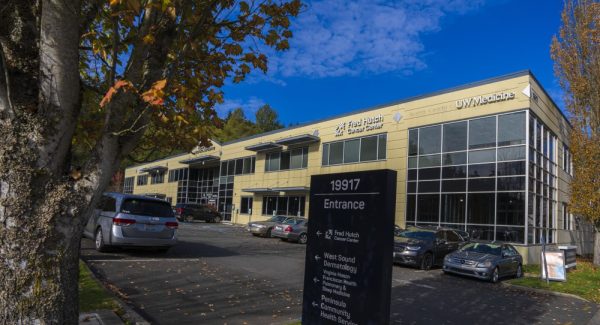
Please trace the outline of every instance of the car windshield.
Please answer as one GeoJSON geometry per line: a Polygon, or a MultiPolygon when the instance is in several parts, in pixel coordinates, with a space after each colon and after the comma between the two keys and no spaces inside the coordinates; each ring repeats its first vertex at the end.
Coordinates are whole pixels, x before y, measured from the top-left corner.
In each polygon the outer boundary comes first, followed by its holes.
{"type": "Polygon", "coordinates": [[[470,252],[475,252],[484,254],[501,255],[501,246],[493,244],[473,243],[469,243],[462,248],[461,251],[470,252]]]}
{"type": "Polygon", "coordinates": [[[282,223],[284,224],[295,225],[299,224],[304,221],[303,219],[291,218],[289,218],[282,223]]]}
{"type": "Polygon", "coordinates": [[[281,222],[287,218],[288,217],[282,216],[273,216],[273,217],[268,220],[268,221],[273,222],[279,222],[277,223],[281,222]]]}
{"type": "Polygon", "coordinates": [[[169,203],[156,201],[139,199],[126,199],[122,204],[121,208],[121,212],[129,214],[149,216],[160,217],[173,217],[173,212],[169,203]]]}
{"type": "Polygon", "coordinates": [[[435,232],[431,231],[415,229],[412,229],[408,230],[398,231],[396,234],[397,237],[403,237],[413,239],[427,240],[431,240],[435,239],[435,232]]]}

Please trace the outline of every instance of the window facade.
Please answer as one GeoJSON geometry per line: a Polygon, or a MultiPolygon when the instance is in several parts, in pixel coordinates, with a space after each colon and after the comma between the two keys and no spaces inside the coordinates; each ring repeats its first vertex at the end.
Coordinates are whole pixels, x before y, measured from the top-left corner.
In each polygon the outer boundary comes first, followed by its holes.
{"type": "Polygon", "coordinates": [[[147,185],[148,179],[148,175],[146,174],[142,175],[138,175],[137,178],[137,186],[140,186],[147,185]]]}
{"type": "Polygon", "coordinates": [[[241,197],[240,206],[240,213],[243,214],[252,214],[253,197],[241,197]]]}
{"type": "Polygon", "coordinates": [[[536,117],[530,113],[529,126],[529,175],[528,208],[527,212],[528,236],[527,241],[531,244],[545,242],[553,244],[556,240],[555,236],[557,225],[557,155],[556,151],[557,145],[557,137],[536,117]]]}
{"type": "Polygon", "coordinates": [[[133,192],[134,182],[135,177],[126,177],[124,180],[123,193],[130,194],[134,193],[133,192]]]}
{"type": "Polygon", "coordinates": [[[308,147],[302,147],[300,148],[295,148],[287,151],[275,152],[266,154],[265,163],[265,172],[286,170],[307,168],[308,158],[308,147]]]}
{"type": "Polygon", "coordinates": [[[162,172],[151,173],[151,184],[159,184],[164,183],[164,173],[162,172]]]}
{"type": "Polygon", "coordinates": [[[439,225],[468,231],[474,239],[490,240],[525,243],[526,167],[526,130],[527,113],[523,111],[424,127],[409,130],[406,216],[407,224],[420,225],[439,225]]]}
{"type": "Polygon", "coordinates": [[[210,168],[190,169],[184,168],[176,171],[173,175],[175,179],[178,179],[178,188],[177,203],[190,203],[211,204],[216,205],[218,196],[219,168],[217,167],[208,167],[210,168]]]}
{"type": "Polygon", "coordinates": [[[563,157],[562,166],[564,171],[568,174],[572,176],[572,157],[569,148],[565,145],[563,145],[563,157]]]}
{"type": "Polygon", "coordinates": [[[386,158],[387,134],[380,134],[376,135],[350,139],[340,141],[325,143],[323,145],[322,165],[324,166],[362,162],[381,160],[385,160],[386,158]]]}
{"type": "Polygon", "coordinates": [[[300,216],[305,216],[305,206],[306,200],[305,196],[264,196],[262,203],[262,215],[277,215],[300,216]]]}
{"type": "Polygon", "coordinates": [[[187,168],[181,168],[177,169],[169,170],[168,178],[168,182],[170,183],[188,179],[188,173],[189,169],[187,168]]]}

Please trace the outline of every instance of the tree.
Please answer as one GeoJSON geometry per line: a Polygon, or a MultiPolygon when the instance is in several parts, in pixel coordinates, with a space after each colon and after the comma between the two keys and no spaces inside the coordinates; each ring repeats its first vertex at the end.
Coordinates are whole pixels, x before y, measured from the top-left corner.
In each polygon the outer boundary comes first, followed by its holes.
{"type": "Polygon", "coordinates": [[[78,315],[78,263],[80,239],[84,224],[123,158],[134,150],[143,139],[178,141],[191,149],[201,141],[206,143],[205,126],[218,123],[213,106],[223,101],[221,88],[226,81],[240,82],[254,69],[267,70],[266,48],[288,49],[290,18],[297,15],[301,6],[299,0],[272,0],[250,1],[213,0],[20,0],[0,2],[0,170],[0,324],[76,324],[78,315]],[[99,101],[95,107],[82,105],[99,101]]]}
{"type": "Polygon", "coordinates": [[[562,13],[562,24],[558,37],[554,36],[551,48],[552,57],[555,62],[555,73],[565,94],[565,101],[573,128],[570,132],[570,150],[572,154],[574,175],[571,185],[570,207],[572,212],[583,217],[595,226],[594,264],[600,265],[600,173],[598,173],[598,162],[600,162],[600,3],[592,0],[567,0],[562,13]]]}
{"type": "Polygon", "coordinates": [[[260,132],[266,132],[283,128],[283,126],[278,120],[278,116],[276,111],[271,108],[269,104],[265,104],[257,110],[255,116],[256,120],[256,124],[260,132]]]}
{"type": "Polygon", "coordinates": [[[224,142],[233,140],[252,135],[259,133],[259,131],[254,123],[253,123],[246,118],[242,108],[237,108],[229,113],[224,123],[222,128],[215,131],[216,136],[218,140],[224,142]]]}

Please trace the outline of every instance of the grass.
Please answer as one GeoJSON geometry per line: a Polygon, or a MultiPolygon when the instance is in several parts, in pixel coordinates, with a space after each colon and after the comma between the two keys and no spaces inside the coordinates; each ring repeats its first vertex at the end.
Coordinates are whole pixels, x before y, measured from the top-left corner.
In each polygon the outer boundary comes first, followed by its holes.
{"type": "Polygon", "coordinates": [[[596,303],[600,303],[600,268],[594,267],[590,260],[577,259],[577,269],[567,273],[567,282],[556,282],[550,281],[549,286],[545,280],[540,279],[540,265],[528,265],[524,266],[525,277],[508,281],[508,283],[529,287],[577,295],[585,299],[596,303]]]}
{"type": "Polygon", "coordinates": [[[84,262],[80,261],[79,268],[79,298],[80,312],[87,312],[104,309],[112,310],[119,315],[122,315],[124,312],[119,305],[113,296],[93,278],[90,271],[84,262]]]}

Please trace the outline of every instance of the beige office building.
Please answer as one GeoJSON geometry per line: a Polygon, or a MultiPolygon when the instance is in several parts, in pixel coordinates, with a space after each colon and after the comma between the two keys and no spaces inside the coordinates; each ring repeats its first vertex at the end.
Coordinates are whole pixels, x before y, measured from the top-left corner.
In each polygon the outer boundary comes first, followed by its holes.
{"type": "Polygon", "coordinates": [[[226,221],[237,224],[264,219],[275,214],[308,216],[311,175],[382,169],[397,170],[396,223],[402,227],[409,225],[437,225],[467,230],[473,238],[511,242],[531,261],[539,259],[539,243],[543,240],[552,243],[578,244],[580,254],[591,248],[585,226],[568,212],[571,166],[567,137],[569,122],[529,70],[499,77],[321,120],[224,143],[213,142],[212,146],[199,148],[188,154],[183,154],[128,168],[125,174],[125,192],[163,197],[174,204],[190,202],[216,205],[226,221]]]}

